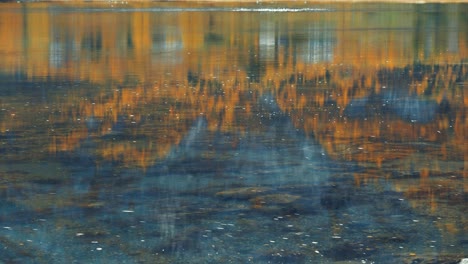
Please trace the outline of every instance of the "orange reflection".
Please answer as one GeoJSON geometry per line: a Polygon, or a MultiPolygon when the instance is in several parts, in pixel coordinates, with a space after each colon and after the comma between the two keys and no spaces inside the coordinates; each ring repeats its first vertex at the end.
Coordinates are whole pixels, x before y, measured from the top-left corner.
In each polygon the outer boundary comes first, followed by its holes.
{"type": "MultiPolygon", "coordinates": [[[[381,14],[344,12],[328,12],[308,14],[266,14],[223,12],[161,12],[156,15],[150,12],[65,12],[57,6],[46,12],[43,4],[21,6],[21,12],[17,4],[1,4],[19,12],[0,12],[0,35],[4,36],[0,46],[0,73],[7,76],[23,75],[31,82],[58,82],[63,79],[80,82],[76,90],[68,87],[65,94],[50,92],[47,103],[24,106],[28,97],[1,98],[0,131],[4,136],[12,131],[29,131],[33,123],[39,132],[34,143],[50,154],[72,151],[92,142],[94,154],[104,160],[118,161],[127,166],[148,167],[164,157],[181,142],[198,118],[204,118],[209,130],[242,134],[246,131],[262,131],[257,115],[268,114],[257,102],[270,94],[282,112],[288,115],[295,126],[320,143],[332,159],[353,161],[370,168],[367,172],[353,174],[356,185],[366,185],[379,178],[391,178],[389,171],[396,166],[407,174],[416,173],[418,180],[413,182],[394,180],[394,186],[414,202],[415,207],[440,210],[439,198],[458,189],[452,181],[436,182],[433,176],[455,171],[464,179],[468,178],[467,113],[468,96],[466,90],[467,33],[463,10],[452,10],[450,5],[442,7],[439,29],[434,18],[421,12],[409,12],[404,16],[390,12],[381,14]]],[[[450,231],[458,228],[446,226],[450,231]]],[[[463,192],[468,190],[464,182],[463,192]]]]}

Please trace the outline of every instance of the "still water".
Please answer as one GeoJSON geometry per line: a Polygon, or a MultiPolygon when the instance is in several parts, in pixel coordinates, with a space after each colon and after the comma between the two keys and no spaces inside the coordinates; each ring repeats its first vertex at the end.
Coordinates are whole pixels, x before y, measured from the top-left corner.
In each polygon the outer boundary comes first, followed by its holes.
{"type": "Polygon", "coordinates": [[[118,4],[2,3],[0,11],[0,263],[456,263],[467,256],[468,125],[468,5],[355,4],[278,6],[274,5],[212,6],[161,4],[118,4]]]}

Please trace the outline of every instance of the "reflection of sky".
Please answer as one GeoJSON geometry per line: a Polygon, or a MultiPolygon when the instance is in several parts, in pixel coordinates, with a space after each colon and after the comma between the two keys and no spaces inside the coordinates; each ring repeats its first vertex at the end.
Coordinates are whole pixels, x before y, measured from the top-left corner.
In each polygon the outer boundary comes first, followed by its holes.
{"type": "MultiPolygon", "coordinates": [[[[77,39],[72,38],[70,34],[62,34],[59,32],[53,32],[52,34],[53,36],[49,43],[48,56],[49,54],[49,64],[51,68],[58,69],[68,66],[66,65],[72,63],[85,59],[79,54],[82,50],[83,43],[80,44],[77,39]]],[[[88,49],[87,52],[92,52],[92,49],[88,49]]]]}
{"type": "MultiPolygon", "coordinates": [[[[199,170],[216,174],[216,170],[224,175],[223,185],[244,185],[248,186],[265,185],[275,188],[286,184],[316,184],[325,182],[330,174],[327,168],[329,161],[320,145],[312,139],[307,139],[304,134],[294,127],[288,115],[281,113],[274,99],[265,101],[261,99],[259,103],[264,105],[261,109],[258,126],[263,128],[261,133],[252,131],[244,134],[230,133],[224,133],[209,131],[205,120],[201,116],[187,132],[180,145],[176,146],[168,156],[166,163],[170,166],[180,166],[173,169],[176,174],[190,175],[191,165],[194,173],[199,174],[199,170]],[[216,158],[223,156],[227,158],[225,162],[216,158]],[[188,164],[187,169],[183,167],[184,161],[188,164]],[[211,155],[213,158],[203,158],[211,155]],[[240,179],[237,177],[246,175],[240,179]]],[[[187,176],[180,175],[175,178],[187,176]]],[[[213,187],[210,180],[209,184],[213,187]]]]}
{"type": "Polygon", "coordinates": [[[336,43],[334,35],[333,37],[334,30],[326,29],[315,26],[309,26],[306,34],[307,40],[306,42],[300,45],[299,50],[301,59],[306,63],[312,63],[310,64],[325,62],[329,62],[333,61],[333,53],[336,43]]]}
{"type": "Polygon", "coordinates": [[[334,31],[324,27],[324,25],[309,24],[306,30],[302,29],[296,29],[292,32],[289,32],[287,28],[282,28],[281,24],[277,22],[263,21],[260,24],[259,34],[260,56],[263,60],[273,60],[278,55],[278,51],[282,48],[286,48],[291,44],[289,40],[290,37],[295,38],[295,43],[293,44],[298,46],[297,55],[304,63],[313,64],[333,61],[333,54],[336,43],[334,35],[334,31]]]}
{"type": "Polygon", "coordinates": [[[56,41],[52,41],[49,45],[49,62],[51,66],[52,67],[59,68],[63,66],[65,61],[65,46],[63,43],[56,41]]]}
{"type": "Polygon", "coordinates": [[[384,104],[403,120],[413,122],[419,122],[423,123],[430,122],[435,120],[435,116],[438,109],[438,105],[436,101],[428,99],[421,98],[417,96],[395,97],[390,94],[383,94],[383,100],[384,104]]]}
{"type": "Polygon", "coordinates": [[[279,38],[277,30],[279,26],[275,26],[275,22],[266,21],[262,21],[260,25],[259,32],[260,55],[260,58],[264,60],[272,60],[275,56],[275,49],[278,49],[279,42],[278,39],[279,38]]]}
{"type": "Polygon", "coordinates": [[[345,115],[352,118],[365,118],[377,115],[394,115],[407,122],[412,122],[425,123],[434,121],[439,107],[437,101],[414,95],[406,95],[402,96],[398,88],[387,88],[383,93],[363,98],[358,98],[351,100],[345,109],[345,115]]]}
{"type": "Polygon", "coordinates": [[[182,59],[177,53],[183,50],[184,44],[183,44],[180,30],[174,26],[167,26],[163,27],[158,27],[153,29],[152,42],[152,60],[157,63],[157,62],[162,60],[166,63],[173,64],[179,63],[182,59]]]}

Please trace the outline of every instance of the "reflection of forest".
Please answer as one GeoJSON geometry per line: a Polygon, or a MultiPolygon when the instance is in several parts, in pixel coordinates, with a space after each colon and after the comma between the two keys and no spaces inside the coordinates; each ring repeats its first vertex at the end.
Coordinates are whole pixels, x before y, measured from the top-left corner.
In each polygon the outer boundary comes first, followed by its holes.
{"type": "MultiPolygon", "coordinates": [[[[280,113],[288,115],[296,127],[317,140],[331,158],[358,162],[378,169],[398,165],[400,170],[419,173],[423,177],[433,173],[461,172],[455,177],[467,177],[468,157],[466,142],[468,96],[465,92],[468,71],[465,66],[468,57],[466,7],[438,6],[438,13],[410,11],[403,17],[397,12],[376,13],[330,12],[307,14],[210,13],[198,12],[177,13],[123,12],[68,12],[57,7],[45,12],[39,3],[34,11],[27,5],[15,12],[0,12],[1,55],[0,72],[5,77],[2,86],[22,87],[13,97],[8,89],[2,91],[0,122],[1,139],[4,144],[2,152],[14,159],[28,159],[51,153],[61,153],[92,145],[98,159],[120,161],[129,166],[147,167],[163,157],[185,137],[190,128],[201,115],[210,129],[240,135],[246,131],[261,131],[263,118],[280,113]],[[269,109],[258,103],[263,100],[275,100],[279,108],[269,109]],[[22,149],[8,148],[10,142],[21,142],[22,149]],[[26,151],[35,146],[39,151],[26,151]]],[[[371,174],[356,174],[357,182],[367,181],[371,174]]],[[[432,187],[426,185],[427,195],[434,195],[432,187]]]]}
{"type": "MultiPolygon", "coordinates": [[[[121,87],[136,83],[145,83],[137,88],[126,88],[111,94],[104,88],[90,95],[95,102],[91,105],[85,100],[78,109],[72,111],[74,115],[97,119],[112,115],[99,128],[105,130],[117,122],[119,117],[132,115],[132,120],[141,120],[145,110],[142,104],[151,102],[174,115],[186,118],[188,126],[199,113],[214,113],[211,126],[227,130],[244,125],[259,95],[266,91],[275,95],[282,111],[290,113],[297,126],[315,135],[324,145],[333,157],[380,163],[385,160],[408,154],[412,150],[388,151],[393,147],[374,138],[391,138],[393,142],[421,140],[439,142],[446,138],[452,140],[443,144],[450,152],[463,150],[464,104],[466,100],[463,90],[466,72],[461,63],[467,56],[464,8],[455,8],[451,5],[434,7],[430,5],[425,9],[440,8],[440,13],[432,15],[422,12],[408,12],[407,16],[400,16],[398,12],[356,14],[352,12],[295,14],[207,13],[199,12],[177,13],[160,13],[156,16],[148,12],[84,12],[72,13],[58,6],[47,11],[40,5],[25,5],[16,12],[1,12],[0,32],[4,37],[0,49],[3,59],[0,63],[1,73],[12,76],[24,76],[30,80],[40,78],[78,80],[121,87]],[[344,141],[364,146],[363,151],[356,151],[344,141]],[[172,102],[172,106],[162,107],[162,102],[172,102]],[[383,111],[389,115],[376,116],[383,111]],[[369,114],[368,118],[354,118],[369,114]],[[380,106],[390,101],[387,107],[380,106]],[[454,133],[454,138],[446,133],[454,133]]],[[[65,104],[75,104],[83,95],[74,93],[65,104]]],[[[165,122],[174,122],[165,112],[165,122]]],[[[69,139],[68,143],[81,141],[69,139]]],[[[61,146],[68,150],[72,146],[61,146]]]]}
{"type": "MultiPolygon", "coordinates": [[[[397,10],[405,8],[405,15],[401,17],[400,12],[349,12],[286,13],[192,12],[74,12],[60,5],[50,7],[43,3],[29,5],[3,4],[3,10],[0,14],[0,32],[3,37],[0,46],[1,61],[0,66],[1,72],[11,74],[22,74],[29,78],[48,76],[52,78],[65,77],[99,83],[110,79],[121,83],[131,77],[143,81],[158,80],[161,73],[168,70],[177,75],[172,77],[179,80],[186,76],[188,70],[215,75],[230,68],[248,71],[253,77],[266,79],[276,75],[322,70],[328,65],[346,64],[365,69],[369,77],[374,69],[382,67],[403,67],[417,61],[427,64],[439,63],[458,63],[467,57],[466,5],[424,5],[389,6],[397,10]],[[311,69],[310,64],[323,64],[311,69]]],[[[335,7],[346,11],[346,5],[335,7]]]]}
{"type": "Polygon", "coordinates": [[[266,121],[278,114],[288,116],[296,128],[318,141],[332,159],[354,161],[369,169],[354,176],[357,185],[369,183],[376,179],[391,177],[394,188],[404,193],[415,207],[452,216],[440,222],[440,228],[453,233],[458,233],[465,223],[454,224],[454,210],[444,210],[451,204],[464,204],[460,189],[466,193],[467,187],[458,185],[468,176],[468,149],[466,142],[468,96],[465,92],[468,72],[465,66],[468,55],[466,6],[423,6],[428,9],[437,8],[439,12],[408,12],[402,17],[398,12],[275,14],[189,12],[185,13],[115,12],[69,12],[59,6],[46,11],[39,5],[25,6],[12,12],[0,11],[0,33],[3,37],[0,43],[1,106],[0,117],[0,151],[6,161],[44,159],[49,155],[66,155],[71,151],[80,153],[83,148],[98,164],[102,161],[116,161],[128,166],[148,167],[166,156],[173,147],[180,144],[201,117],[209,130],[232,134],[232,148],[236,147],[236,138],[247,131],[254,133],[267,129],[266,121]]]}

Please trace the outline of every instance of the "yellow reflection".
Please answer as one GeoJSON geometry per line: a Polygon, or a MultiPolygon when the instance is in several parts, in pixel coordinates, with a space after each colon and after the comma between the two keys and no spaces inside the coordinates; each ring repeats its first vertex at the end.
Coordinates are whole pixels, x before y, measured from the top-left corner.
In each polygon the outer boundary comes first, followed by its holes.
{"type": "MultiPolygon", "coordinates": [[[[25,104],[29,99],[27,95],[0,98],[0,132],[5,140],[12,133],[22,134],[16,140],[39,149],[31,154],[18,155],[46,155],[72,151],[92,142],[94,154],[100,159],[120,162],[123,166],[146,168],[163,158],[182,141],[197,120],[205,119],[207,130],[238,134],[263,131],[257,115],[269,114],[258,105],[269,94],[284,114],[288,115],[294,126],[319,142],[331,159],[356,162],[369,168],[366,172],[353,174],[356,186],[372,184],[383,178],[391,180],[395,190],[402,192],[416,209],[443,213],[447,195],[460,200],[459,192],[467,192],[468,162],[467,138],[468,122],[466,85],[468,49],[468,32],[463,10],[441,10],[441,19],[437,20],[423,12],[387,13],[326,12],[309,14],[276,14],[195,12],[165,13],[137,12],[64,12],[57,6],[48,12],[45,4],[29,5],[1,4],[17,12],[0,12],[0,74],[7,76],[24,76],[29,82],[81,82],[77,87],[67,87],[66,92],[49,92],[47,103],[25,104]],[[411,179],[393,179],[388,170],[396,167],[411,179]],[[459,186],[459,178],[463,178],[464,186],[459,186]]],[[[439,222],[440,228],[454,234],[463,229],[448,220],[439,222]]]]}
{"type": "MultiPolygon", "coordinates": [[[[247,130],[261,129],[254,123],[258,100],[265,94],[272,94],[281,111],[288,114],[295,126],[317,139],[331,158],[374,164],[379,169],[383,164],[406,158],[408,165],[420,160],[417,147],[407,143],[421,141],[438,145],[428,150],[429,156],[447,161],[454,156],[466,157],[466,108],[468,97],[465,93],[467,69],[463,66],[467,57],[467,32],[462,10],[442,10],[442,19],[438,20],[418,12],[376,14],[348,12],[329,12],[306,14],[277,14],[194,12],[66,12],[56,6],[48,12],[45,4],[31,5],[4,4],[18,12],[0,12],[0,35],[4,36],[0,49],[0,72],[12,76],[22,74],[32,81],[38,79],[87,81],[100,88],[87,95],[79,91],[69,92],[68,96],[53,99],[62,112],[47,117],[50,123],[65,123],[67,128],[55,129],[48,138],[48,148],[51,152],[76,150],[86,138],[114,137],[118,133],[143,136],[147,145],[136,142],[100,142],[97,152],[105,159],[112,159],[143,167],[149,166],[180,142],[197,118],[206,118],[208,129],[241,133],[247,130]],[[437,111],[429,122],[406,121],[403,112],[380,116],[371,114],[387,109],[382,104],[401,90],[405,91],[406,104],[437,104],[439,108],[447,104],[450,109],[443,113],[437,111]],[[354,118],[348,109],[360,104],[369,116],[354,118]],[[114,131],[119,121],[131,128],[124,131],[114,131]],[[96,122],[97,129],[88,130],[89,122],[96,122]],[[439,29],[436,21],[443,23],[439,29]]],[[[29,122],[23,113],[13,119],[11,107],[1,115],[0,126],[3,132],[23,127],[29,122]]],[[[417,170],[437,170],[436,164],[422,164],[417,170]]]]}

